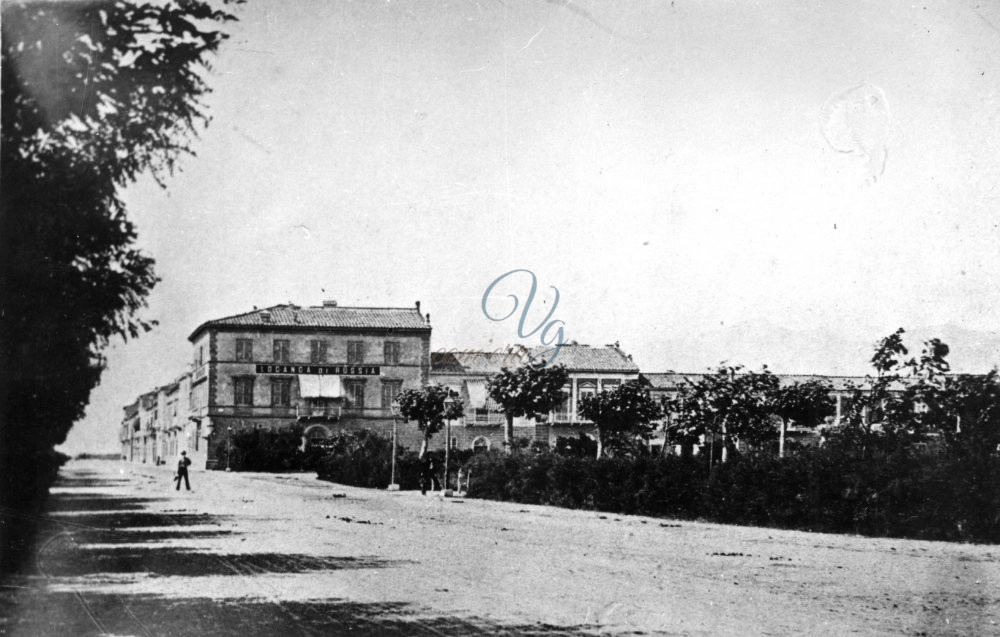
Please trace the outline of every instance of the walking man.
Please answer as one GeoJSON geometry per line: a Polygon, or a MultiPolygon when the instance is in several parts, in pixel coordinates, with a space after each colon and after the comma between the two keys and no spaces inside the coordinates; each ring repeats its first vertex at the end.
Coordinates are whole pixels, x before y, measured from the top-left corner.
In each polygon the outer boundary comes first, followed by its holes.
{"type": "Polygon", "coordinates": [[[434,492],[440,488],[440,484],[435,473],[435,466],[432,458],[426,457],[422,463],[420,481],[422,495],[425,495],[429,487],[434,492]]]}
{"type": "Polygon", "coordinates": [[[183,478],[185,484],[186,490],[191,491],[188,476],[188,466],[192,463],[186,456],[186,451],[181,451],[181,457],[178,462],[177,473],[175,478],[176,484],[176,490],[180,490],[181,479],[183,478]]]}

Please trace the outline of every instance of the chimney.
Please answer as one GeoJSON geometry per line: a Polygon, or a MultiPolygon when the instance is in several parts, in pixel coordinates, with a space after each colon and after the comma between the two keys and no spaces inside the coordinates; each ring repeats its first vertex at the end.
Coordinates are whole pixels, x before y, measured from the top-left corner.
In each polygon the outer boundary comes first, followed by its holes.
{"type": "Polygon", "coordinates": [[[260,316],[263,322],[266,323],[270,323],[271,321],[271,314],[269,311],[265,310],[261,312],[260,311],[260,316]]]}
{"type": "Polygon", "coordinates": [[[426,322],[429,326],[430,322],[430,315],[428,312],[426,315],[426,322]]]}
{"type": "Polygon", "coordinates": [[[326,308],[333,308],[337,307],[337,301],[333,299],[328,299],[323,301],[323,307],[326,308]]]}
{"type": "Polygon", "coordinates": [[[420,301],[418,300],[415,305],[416,305],[416,309],[419,315],[420,311],[420,301]]]}

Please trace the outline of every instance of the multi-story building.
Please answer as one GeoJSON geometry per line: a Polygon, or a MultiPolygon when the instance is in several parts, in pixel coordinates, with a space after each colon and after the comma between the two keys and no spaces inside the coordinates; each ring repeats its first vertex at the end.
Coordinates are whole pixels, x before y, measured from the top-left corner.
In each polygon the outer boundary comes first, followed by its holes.
{"type": "Polygon", "coordinates": [[[138,417],[139,430],[133,434],[133,460],[143,463],[154,463],[156,458],[155,442],[157,433],[156,424],[159,415],[158,404],[158,389],[139,396],[138,417]]]}
{"type": "Polygon", "coordinates": [[[135,460],[135,450],[134,437],[139,428],[139,423],[138,414],[140,400],[136,400],[123,408],[123,418],[119,432],[119,437],[121,448],[122,459],[130,461],[135,460]]]}
{"type": "MultiPolygon", "coordinates": [[[[239,431],[258,428],[273,429],[301,423],[307,439],[322,439],[339,430],[370,429],[388,435],[393,425],[392,402],[400,391],[426,385],[430,370],[430,317],[421,315],[419,304],[408,308],[338,306],[333,300],[316,307],[281,305],[205,322],[188,337],[195,353],[190,378],[189,418],[194,426],[195,464],[201,457],[209,468],[225,465],[229,437],[239,431]]],[[[400,428],[400,443],[412,447],[420,442],[415,427],[400,428]]]]}
{"type": "MultiPolygon", "coordinates": [[[[413,422],[404,424],[391,408],[400,391],[441,383],[460,393],[466,414],[452,423],[449,445],[469,450],[502,446],[504,415],[487,394],[487,381],[502,369],[551,356],[551,348],[515,346],[492,351],[441,349],[432,354],[430,317],[421,314],[419,302],[413,307],[345,307],[328,300],[320,306],[304,307],[287,304],[208,321],[192,331],[193,362],[190,369],[169,383],[144,394],[125,408],[118,436],[123,458],[137,463],[174,462],[183,450],[197,467],[223,467],[233,434],[250,429],[276,429],[300,424],[306,441],[318,442],[338,431],[368,429],[389,437],[397,424],[399,445],[417,450],[423,438],[413,422]]],[[[583,398],[639,378],[647,385],[654,399],[667,403],[685,383],[698,381],[704,374],[640,373],[639,368],[617,343],[599,347],[570,342],[562,346],[554,362],[565,366],[569,373],[563,404],[539,420],[515,418],[515,437],[553,445],[558,437],[595,436],[595,427],[578,413],[583,398]]],[[[855,387],[864,386],[864,377],[778,375],[781,384],[819,380],[830,384],[837,411],[827,422],[835,426],[849,410],[855,387]]],[[[667,444],[666,432],[673,414],[667,410],[650,443],[653,448],[667,444]]],[[[816,423],[796,423],[789,435],[818,440],[816,423]]],[[[432,448],[444,447],[447,438],[440,434],[431,439],[432,448]]]]}
{"type": "MultiPolygon", "coordinates": [[[[465,406],[465,415],[452,430],[451,446],[463,448],[489,448],[502,446],[504,416],[486,393],[486,382],[504,367],[515,367],[536,357],[539,361],[551,356],[551,348],[539,347],[531,349],[516,346],[506,350],[494,352],[478,350],[439,350],[432,355],[431,382],[445,385],[459,392],[465,406]]],[[[612,389],[629,380],[639,379],[639,368],[617,343],[598,348],[574,342],[563,345],[552,363],[566,366],[569,378],[564,390],[566,398],[561,406],[547,415],[542,422],[521,418],[514,420],[515,437],[524,437],[551,445],[561,436],[575,437],[582,433],[593,437],[596,431],[593,424],[581,417],[578,410],[580,402],[585,396],[612,389]]]]}
{"type": "MultiPolygon", "coordinates": [[[[156,393],[159,407],[154,425],[156,436],[156,454],[154,460],[163,463],[175,463],[181,451],[185,451],[191,456],[199,450],[191,439],[196,433],[189,419],[190,405],[190,373],[186,372],[172,382],[159,388],[156,393]]],[[[203,444],[197,446],[203,448],[203,444]]]]}

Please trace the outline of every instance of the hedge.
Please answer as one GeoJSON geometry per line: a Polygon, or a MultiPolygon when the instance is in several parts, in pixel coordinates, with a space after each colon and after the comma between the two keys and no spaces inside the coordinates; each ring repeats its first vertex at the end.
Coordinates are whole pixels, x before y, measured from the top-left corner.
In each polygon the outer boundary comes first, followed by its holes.
{"type": "Polygon", "coordinates": [[[863,459],[837,450],[809,449],[785,458],[764,454],[741,455],[710,470],[701,457],[582,458],[549,453],[515,453],[487,452],[475,455],[467,465],[473,477],[469,497],[612,512],[816,531],[939,540],[1000,542],[1000,458],[903,453],[863,459]]]}
{"type": "MultiPolygon", "coordinates": [[[[327,441],[328,454],[318,463],[318,479],[349,485],[372,488],[386,488],[391,480],[391,461],[392,445],[391,440],[365,430],[339,433],[327,441]]],[[[419,482],[422,464],[418,454],[403,447],[397,447],[396,480],[402,490],[413,490],[421,488],[419,482]]],[[[456,485],[457,472],[473,453],[468,450],[451,449],[449,456],[452,488],[456,485]]],[[[438,469],[438,479],[443,482],[444,450],[428,453],[438,469]]]]}
{"type": "Polygon", "coordinates": [[[234,471],[278,472],[311,471],[316,469],[322,457],[326,455],[326,450],[312,446],[302,450],[302,428],[298,426],[279,430],[258,429],[234,433],[228,451],[228,462],[219,464],[216,468],[221,470],[227,467],[234,471]]]}

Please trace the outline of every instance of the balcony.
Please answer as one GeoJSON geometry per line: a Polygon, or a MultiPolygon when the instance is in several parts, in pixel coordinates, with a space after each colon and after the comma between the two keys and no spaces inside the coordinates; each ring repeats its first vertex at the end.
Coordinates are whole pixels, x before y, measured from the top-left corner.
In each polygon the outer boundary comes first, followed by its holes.
{"type": "Polygon", "coordinates": [[[492,411],[487,412],[484,410],[477,409],[474,414],[466,414],[464,418],[464,424],[467,426],[499,426],[505,424],[506,420],[504,414],[500,412],[492,411]]]}
{"type": "Polygon", "coordinates": [[[296,408],[291,406],[260,406],[239,405],[235,406],[215,406],[210,409],[208,415],[213,416],[261,417],[284,418],[291,418],[296,416],[296,408]]]}
{"type": "Polygon", "coordinates": [[[300,420],[323,420],[334,421],[340,419],[342,412],[342,405],[339,403],[325,403],[311,402],[306,404],[296,406],[296,418],[300,420]]]}

